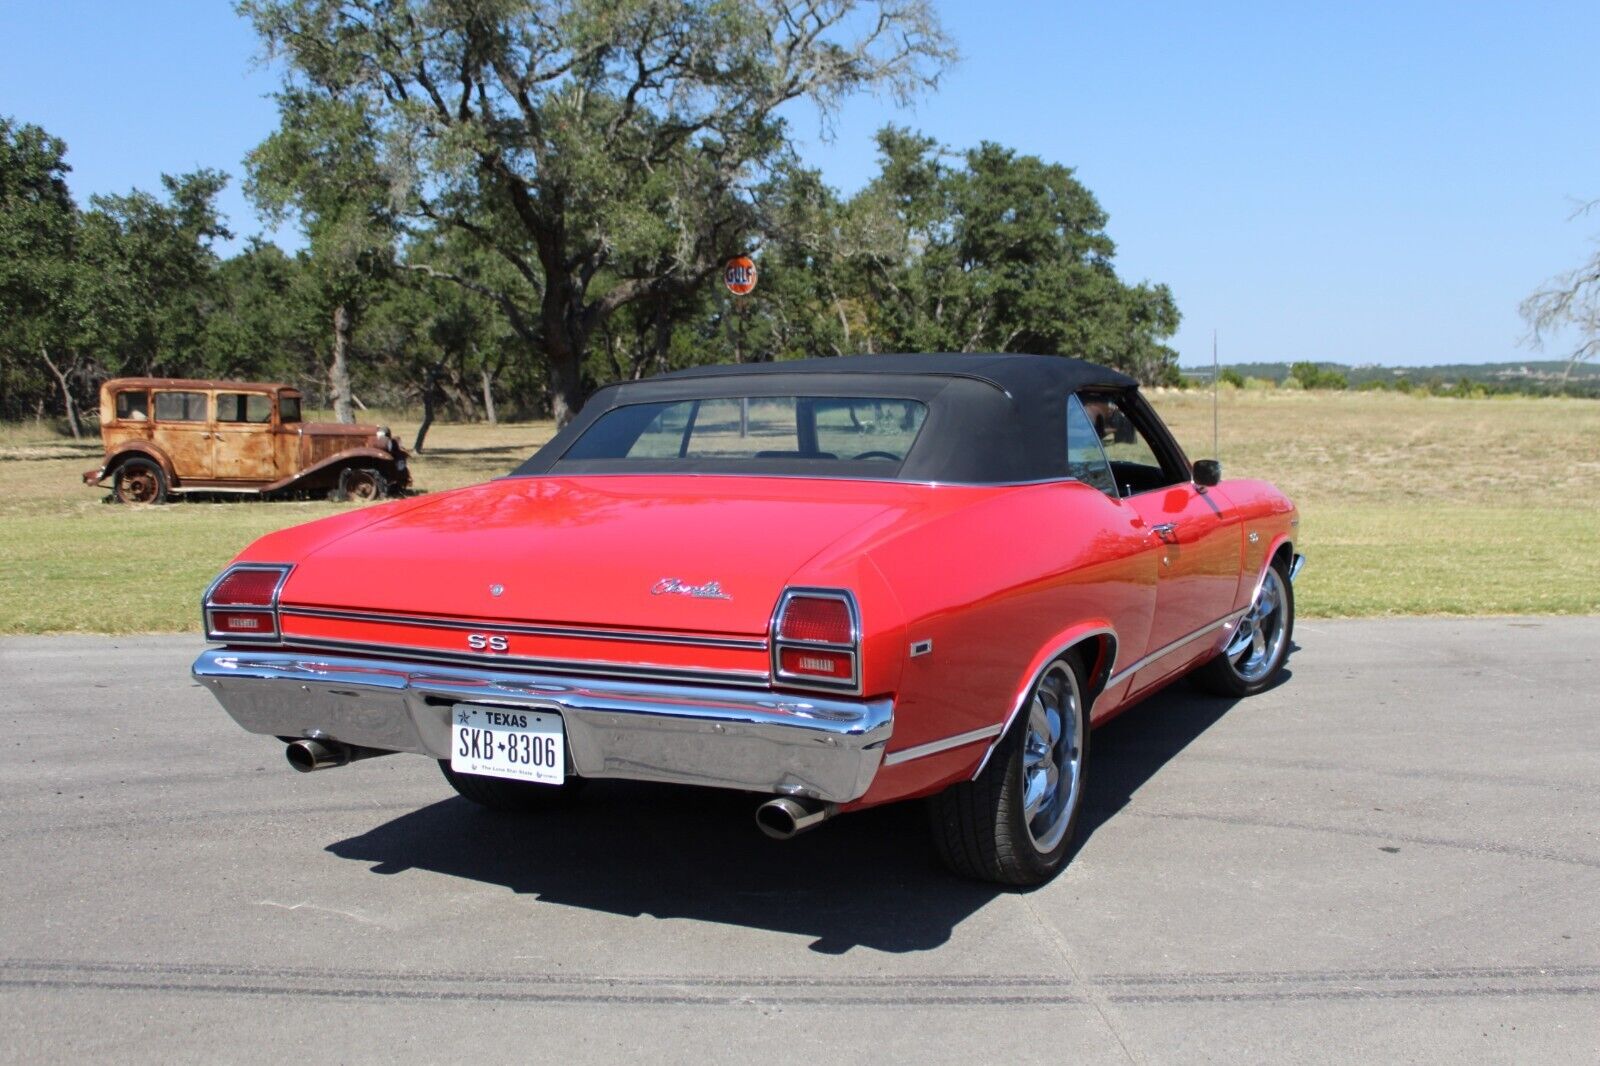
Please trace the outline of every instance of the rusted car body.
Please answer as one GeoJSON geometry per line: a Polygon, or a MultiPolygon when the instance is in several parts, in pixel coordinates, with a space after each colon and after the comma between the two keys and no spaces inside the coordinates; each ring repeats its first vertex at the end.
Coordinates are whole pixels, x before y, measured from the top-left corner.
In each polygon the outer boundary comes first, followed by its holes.
{"type": "Polygon", "coordinates": [[[166,378],[123,378],[106,381],[100,391],[100,422],[106,457],[102,465],[83,474],[85,484],[96,485],[110,479],[117,500],[133,503],[159,503],[170,494],[187,492],[269,494],[291,490],[367,499],[400,492],[411,484],[406,452],[384,426],[301,422],[301,393],[287,384],[166,378]]]}

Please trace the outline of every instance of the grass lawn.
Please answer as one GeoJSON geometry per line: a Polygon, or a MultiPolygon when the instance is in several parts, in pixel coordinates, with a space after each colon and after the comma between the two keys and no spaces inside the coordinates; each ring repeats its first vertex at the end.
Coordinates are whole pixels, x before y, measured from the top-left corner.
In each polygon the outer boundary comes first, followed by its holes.
{"type": "MultiPolygon", "coordinates": [[[[1273,480],[1300,502],[1301,548],[1311,560],[1296,589],[1300,615],[1600,613],[1600,402],[1574,400],[1417,398],[1396,394],[1227,391],[1222,395],[1220,449],[1225,475],[1273,480]]],[[[317,502],[202,502],[133,509],[103,502],[105,492],[83,487],[77,476],[100,459],[98,440],[79,444],[25,424],[0,428],[0,633],[177,631],[198,629],[198,597],[209,579],[252,537],[358,505],[317,502]]],[[[505,473],[552,434],[549,422],[498,426],[435,424],[427,451],[413,461],[417,488],[438,491],[505,473]]],[[[1152,398],[1194,458],[1213,455],[1210,395],[1156,392],[1152,398]]],[[[399,417],[390,421],[403,441],[412,438],[416,424],[399,417]]]]}

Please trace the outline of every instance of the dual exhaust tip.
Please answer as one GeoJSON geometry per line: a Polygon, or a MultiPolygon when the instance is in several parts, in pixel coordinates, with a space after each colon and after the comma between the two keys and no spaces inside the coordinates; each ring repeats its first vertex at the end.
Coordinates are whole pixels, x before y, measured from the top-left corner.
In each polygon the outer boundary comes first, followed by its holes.
{"type": "MultiPolygon", "coordinates": [[[[822,823],[837,813],[837,805],[816,800],[792,797],[777,797],[762,803],[756,810],[756,822],[762,832],[773,839],[787,840],[822,823]]],[[[295,770],[304,773],[344,766],[352,762],[394,753],[389,751],[348,745],[329,739],[306,738],[288,742],[285,753],[287,760],[295,770]]]]}

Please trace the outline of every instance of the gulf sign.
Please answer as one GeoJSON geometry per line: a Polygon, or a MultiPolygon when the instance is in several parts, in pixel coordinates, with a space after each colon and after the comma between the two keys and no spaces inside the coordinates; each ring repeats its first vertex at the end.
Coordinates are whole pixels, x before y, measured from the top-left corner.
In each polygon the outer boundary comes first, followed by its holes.
{"type": "Polygon", "coordinates": [[[741,256],[729,260],[724,267],[724,281],[729,291],[736,295],[746,295],[756,287],[758,274],[756,266],[749,257],[741,256]]]}

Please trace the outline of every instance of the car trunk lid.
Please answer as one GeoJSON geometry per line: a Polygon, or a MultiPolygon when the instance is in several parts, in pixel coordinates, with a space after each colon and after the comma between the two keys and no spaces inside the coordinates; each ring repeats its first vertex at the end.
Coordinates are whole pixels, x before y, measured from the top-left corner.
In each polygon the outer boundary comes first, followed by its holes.
{"type": "Polygon", "coordinates": [[[910,486],[891,483],[678,475],[665,477],[508,478],[444,495],[321,547],[298,564],[283,593],[286,605],[472,620],[764,636],[778,596],[795,571],[830,544],[891,508],[911,506],[910,486]]]}

